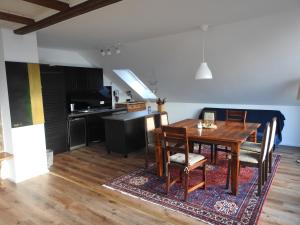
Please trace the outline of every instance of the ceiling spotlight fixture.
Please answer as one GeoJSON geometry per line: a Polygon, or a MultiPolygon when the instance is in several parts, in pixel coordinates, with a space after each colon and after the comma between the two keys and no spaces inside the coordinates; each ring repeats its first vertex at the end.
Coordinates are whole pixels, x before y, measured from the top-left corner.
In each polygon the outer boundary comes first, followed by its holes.
{"type": "Polygon", "coordinates": [[[118,48],[117,46],[115,50],[117,55],[121,53],[120,48],[119,50],[119,46],[118,48]]]}
{"type": "Polygon", "coordinates": [[[206,62],[205,61],[205,31],[206,33],[208,29],[208,25],[202,25],[201,28],[202,32],[203,31],[202,48],[203,46],[202,53],[202,62],[199,67],[195,76],[195,78],[196,80],[201,79],[213,79],[212,74],[206,62]]]}
{"type": "Polygon", "coordinates": [[[100,52],[103,57],[104,55],[105,57],[106,53],[102,48],[100,52]]]}
{"type": "Polygon", "coordinates": [[[100,52],[103,57],[105,56],[109,56],[114,55],[112,54],[119,55],[121,52],[121,47],[120,49],[121,44],[119,42],[118,44],[110,46],[111,47],[106,48],[102,48],[100,51],[100,52]]]}

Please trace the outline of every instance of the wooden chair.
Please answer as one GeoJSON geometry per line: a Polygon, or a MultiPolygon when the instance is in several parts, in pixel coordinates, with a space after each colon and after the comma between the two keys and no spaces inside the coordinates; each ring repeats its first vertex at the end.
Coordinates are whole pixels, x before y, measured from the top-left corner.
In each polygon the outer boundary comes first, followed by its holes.
{"type": "Polygon", "coordinates": [[[247,111],[231,110],[226,110],[226,121],[232,121],[241,122],[245,124],[246,123],[247,111]]]}
{"type": "Polygon", "coordinates": [[[160,124],[161,126],[165,126],[169,125],[168,114],[168,113],[164,111],[165,112],[161,112],[160,117],[160,124]]]}
{"type": "Polygon", "coordinates": [[[205,122],[215,122],[216,118],[216,111],[204,111],[203,116],[204,123],[205,122]]]}
{"type": "MultiPolygon", "coordinates": [[[[203,114],[203,122],[206,123],[204,122],[209,122],[214,123],[217,117],[217,115],[215,111],[204,111],[203,114]]],[[[215,146],[214,144],[201,142],[202,143],[198,143],[199,145],[199,154],[201,154],[202,144],[209,146],[210,146],[211,154],[211,162],[213,162],[214,158],[215,146]]]]}
{"type": "Polygon", "coordinates": [[[153,152],[155,148],[155,144],[154,129],[156,128],[155,125],[155,118],[153,114],[151,115],[149,115],[145,116],[145,145],[146,143],[145,150],[145,167],[148,168],[149,164],[149,154],[150,150],[153,150],[153,152]]]}
{"type": "MultiPolygon", "coordinates": [[[[263,185],[266,179],[265,177],[266,175],[266,171],[267,169],[265,165],[267,160],[268,149],[270,137],[270,125],[269,121],[266,125],[261,146],[261,150],[259,154],[258,154],[254,152],[246,151],[242,149],[240,149],[239,162],[240,166],[245,166],[254,167],[258,168],[258,191],[257,193],[259,197],[261,194],[262,185],[263,185]]],[[[231,171],[231,155],[229,156],[228,165],[228,169],[226,183],[226,188],[230,187],[229,186],[229,179],[231,171]]]]}
{"type": "MultiPolygon", "coordinates": [[[[267,161],[266,166],[268,169],[270,174],[272,171],[272,159],[273,151],[275,147],[275,139],[277,127],[277,119],[275,116],[272,120],[271,125],[271,131],[269,144],[268,149],[267,161]]],[[[261,149],[261,143],[248,142],[244,142],[241,146],[241,149],[245,150],[243,151],[248,151],[258,153],[260,153],[261,149]]]]}
{"type": "Polygon", "coordinates": [[[186,128],[178,127],[162,126],[163,142],[164,140],[166,159],[167,169],[166,184],[166,193],[168,194],[170,187],[176,183],[177,181],[181,181],[183,184],[183,173],[184,175],[184,201],[186,201],[189,193],[201,187],[205,188],[205,180],[206,172],[205,167],[207,160],[205,157],[199,154],[189,153],[189,146],[186,128]],[[203,181],[200,182],[192,187],[189,187],[189,176],[190,172],[198,168],[201,168],[203,171],[203,181]],[[171,168],[179,168],[179,177],[178,177],[171,181],[171,168]],[[175,154],[170,155],[172,151],[175,154]]]}
{"type": "MultiPolygon", "coordinates": [[[[226,121],[240,122],[244,124],[244,126],[245,126],[247,114],[247,111],[231,110],[226,110],[226,121]]],[[[231,150],[228,149],[228,147],[220,147],[222,146],[218,145],[214,147],[216,148],[215,149],[214,161],[215,165],[218,157],[218,151],[226,152],[227,155],[231,153],[231,150]]]]}

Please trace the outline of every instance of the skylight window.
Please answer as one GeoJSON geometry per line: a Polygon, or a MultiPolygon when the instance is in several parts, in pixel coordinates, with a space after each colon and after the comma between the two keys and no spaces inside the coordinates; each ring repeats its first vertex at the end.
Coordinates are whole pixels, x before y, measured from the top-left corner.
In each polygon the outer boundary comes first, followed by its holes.
{"type": "Polygon", "coordinates": [[[112,70],[126,83],[138,94],[144,99],[149,100],[153,100],[157,98],[157,96],[140,80],[131,70],[127,69],[120,69],[116,70],[112,70]]]}

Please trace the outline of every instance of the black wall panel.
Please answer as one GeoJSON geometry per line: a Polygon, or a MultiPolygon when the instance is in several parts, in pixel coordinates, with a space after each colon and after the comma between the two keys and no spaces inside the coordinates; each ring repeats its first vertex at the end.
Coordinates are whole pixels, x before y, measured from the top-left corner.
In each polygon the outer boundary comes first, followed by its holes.
{"type": "Polygon", "coordinates": [[[30,89],[28,75],[27,63],[11,62],[5,62],[6,70],[9,99],[11,118],[12,127],[18,127],[31,125],[33,124],[32,119],[31,106],[30,93],[30,89]]]}

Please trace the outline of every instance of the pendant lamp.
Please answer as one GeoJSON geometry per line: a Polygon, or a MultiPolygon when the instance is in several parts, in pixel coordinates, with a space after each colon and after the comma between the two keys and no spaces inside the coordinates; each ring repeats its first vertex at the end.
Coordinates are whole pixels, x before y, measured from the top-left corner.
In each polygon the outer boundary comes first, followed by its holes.
{"type": "Polygon", "coordinates": [[[204,35],[205,33],[208,29],[208,25],[202,25],[201,28],[203,32],[203,42],[202,47],[203,45],[202,54],[202,62],[199,67],[196,73],[195,78],[196,80],[201,79],[213,79],[212,74],[206,62],[205,61],[205,39],[204,35]]]}

